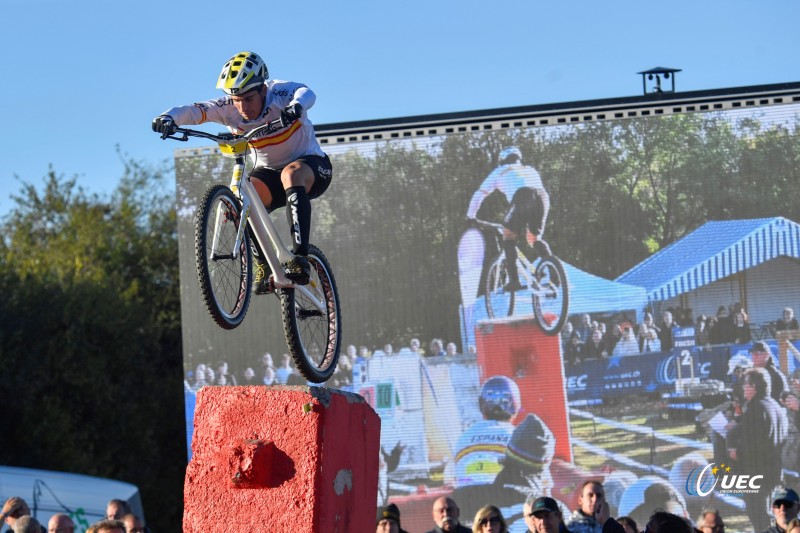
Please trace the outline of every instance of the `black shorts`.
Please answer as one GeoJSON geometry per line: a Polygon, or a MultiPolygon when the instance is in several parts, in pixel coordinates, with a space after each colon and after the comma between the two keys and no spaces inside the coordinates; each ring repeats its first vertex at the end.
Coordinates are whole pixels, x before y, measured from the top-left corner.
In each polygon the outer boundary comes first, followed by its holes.
{"type": "Polygon", "coordinates": [[[527,228],[538,237],[543,233],[546,220],[550,205],[548,193],[543,189],[537,189],[526,187],[522,187],[516,191],[511,201],[511,205],[505,217],[503,225],[510,230],[516,233],[520,233],[527,228]]]}
{"type": "MultiPolygon", "coordinates": [[[[296,160],[309,166],[314,174],[314,181],[308,195],[312,199],[317,198],[325,192],[329,186],[332,179],[332,166],[328,155],[323,156],[308,155],[300,157],[296,160]]],[[[281,180],[281,175],[282,169],[276,169],[265,167],[255,167],[249,176],[255,178],[263,182],[268,188],[272,197],[272,204],[266,207],[271,211],[286,205],[286,193],[281,180]]]]}

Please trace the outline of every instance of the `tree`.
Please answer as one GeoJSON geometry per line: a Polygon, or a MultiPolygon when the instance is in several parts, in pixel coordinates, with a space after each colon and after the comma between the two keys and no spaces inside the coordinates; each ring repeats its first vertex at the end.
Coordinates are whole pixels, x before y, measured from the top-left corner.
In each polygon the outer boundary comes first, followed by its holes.
{"type": "Polygon", "coordinates": [[[0,455],[10,464],[116,478],[139,485],[149,521],[162,531],[180,529],[183,475],[186,461],[183,410],[177,246],[174,203],[163,189],[163,174],[127,159],[124,178],[110,200],[86,194],[73,179],[63,179],[51,169],[41,191],[26,182],[11,214],[2,222],[4,238],[0,246],[0,289],[4,293],[0,313],[4,326],[0,334],[0,354],[6,370],[0,377],[0,403],[5,408],[1,424],[0,455]]]}

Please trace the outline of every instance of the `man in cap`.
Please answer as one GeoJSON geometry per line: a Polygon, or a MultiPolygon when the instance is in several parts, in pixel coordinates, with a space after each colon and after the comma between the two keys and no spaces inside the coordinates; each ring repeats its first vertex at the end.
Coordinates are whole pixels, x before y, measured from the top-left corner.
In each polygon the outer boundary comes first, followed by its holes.
{"type": "Polygon", "coordinates": [[[391,503],[386,506],[378,508],[378,511],[376,521],[376,533],[408,533],[400,527],[400,511],[396,504],[391,503]]]}
{"type": "Polygon", "coordinates": [[[776,522],[762,533],[785,533],[787,525],[790,521],[798,516],[798,510],[800,510],[800,498],[795,490],[790,488],[781,486],[776,488],[772,496],[772,512],[776,522]]]}
{"type": "Polygon", "coordinates": [[[768,344],[762,341],[758,341],[749,349],[755,368],[763,368],[769,373],[770,379],[769,383],[770,387],[769,394],[776,402],[780,402],[781,393],[785,390],[788,390],[788,382],[786,376],[779,368],[775,366],[772,352],[768,344]]]}
{"type": "Polygon", "coordinates": [[[561,511],[556,501],[552,498],[544,496],[536,497],[532,494],[526,500],[523,507],[524,519],[530,533],[570,533],[563,524],[561,511]]]}

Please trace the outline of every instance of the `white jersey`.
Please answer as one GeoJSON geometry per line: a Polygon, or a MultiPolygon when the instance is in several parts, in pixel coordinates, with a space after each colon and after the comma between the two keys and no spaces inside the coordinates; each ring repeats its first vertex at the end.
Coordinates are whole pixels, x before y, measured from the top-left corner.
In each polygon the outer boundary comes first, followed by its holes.
{"type": "Polygon", "coordinates": [[[286,106],[298,103],[302,106],[303,112],[300,118],[288,126],[268,135],[251,138],[250,143],[256,154],[255,166],[280,169],[304,155],[325,156],[316,138],[313,126],[306,114],[315,102],[315,94],[303,84],[278,80],[268,80],[267,85],[266,105],[260,116],[253,120],[245,120],[235,108],[230,97],[226,96],[188,106],[173,107],[162,114],[172,116],[177,126],[194,125],[212,122],[224,125],[234,134],[244,134],[279,117],[281,112],[286,106]]]}
{"type": "Polygon", "coordinates": [[[495,190],[499,190],[510,203],[517,190],[524,187],[536,189],[544,189],[541,177],[537,170],[532,167],[524,165],[520,162],[516,162],[508,164],[501,165],[491,172],[473,195],[468,208],[467,218],[475,218],[478,211],[484,199],[495,190]]]}
{"type": "Polygon", "coordinates": [[[502,460],[505,456],[507,445],[515,428],[513,424],[503,421],[483,420],[473,424],[463,432],[456,444],[455,453],[455,488],[471,485],[491,484],[502,467],[502,460]]]}

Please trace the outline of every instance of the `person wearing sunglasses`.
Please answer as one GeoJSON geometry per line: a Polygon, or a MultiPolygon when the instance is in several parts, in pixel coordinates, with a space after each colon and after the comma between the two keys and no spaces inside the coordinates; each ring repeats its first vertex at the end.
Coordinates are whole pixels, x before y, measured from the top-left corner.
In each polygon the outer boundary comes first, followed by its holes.
{"type": "Polygon", "coordinates": [[[774,518],[774,522],[769,528],[765,529],[763,533],[786,533],[790,530],[788,525],[792,520],[797,518],[800,510],[800,498],[795,490],[787,487],[780,486],[775,489],[772,496],[772,513],[774,518]]]}
{"type": "Polygon", "coordinates": [[[508,533],[508,526],[499,508],[493,505],[486,505],[477,511],[473,522],[472,533],[508,533]]]}

